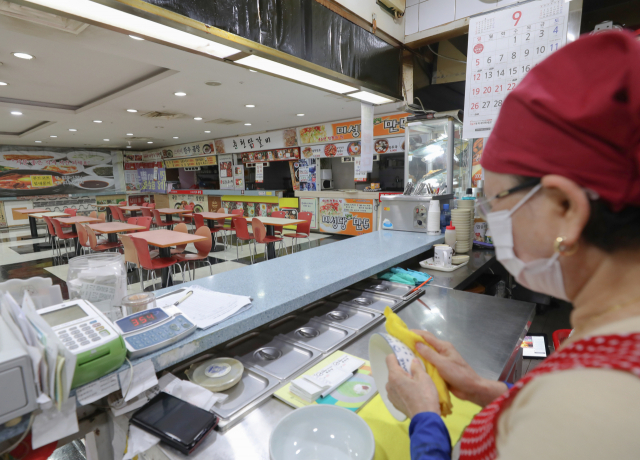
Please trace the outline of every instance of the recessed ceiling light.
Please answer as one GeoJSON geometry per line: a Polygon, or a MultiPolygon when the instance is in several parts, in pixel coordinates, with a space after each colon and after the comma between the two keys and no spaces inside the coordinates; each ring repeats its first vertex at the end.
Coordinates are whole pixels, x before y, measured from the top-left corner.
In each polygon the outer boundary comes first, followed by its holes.
{"type": "Polygon", "coordinates": [[[251,123],[246,123],[243,125],[247,126],[251,126],[251,123]]]}
{"type": "Polygon", "coordinates": [[[26,53],[18,52],[13,52],[12,54],[16,57],[21,59],[30,60],[34,58],[32,55],[26,53]]]}
{"type": "Polygon", "coordinates": [[[255,108],[255,105],[251,104],[247,104],[246,106],[245,104],[245,107],[250,108],[255,108]]]}
{"type": "Polygon", "coordinates": [[[179,139],[179,137],[175,136],[174,135],[173,139],[179,139]]]}
{"type": "Polygon", "coordinates": [[[206,133],[210,133],[212,131],[203,131],[206,133]]]}
{"type": "Polygon", "coordinates": [[[302,117],[306,115],[303,113],[298,113],[297,115],[298,117],[302,117]]]}
{"type": "Polygon", "coordinates": [[[188,94],[184,92],[175,92],[174,95],[180,97],[186,96],[188,94]]]}
{"type": "Polygon", "coordinates": [[[103,141],[108,142],[111,140],[109,139],[103,139],[103,141]]]}
{"type": "Polygon", "coordinates": [[[18,116],[22,115],[22,112],[16,111],[12,111],[11,114],[14,115],[18,116]]]}
{"type": "Polygon", "coordinates": [[[57,135],[52,135],[49,137],[53,138],[57,138],[57,135]]]}
{"type": "Polygon", "coordinates": [[[125,135],[129,136],[133,136],[133,133],[128,133],[125,135]]]}
{"type": "Polygon", "coordinates": [[[34,142],[36,143],[41,143],[43,142],[38,140],[36,141],[34,142]]]}
{"type": "Polygon", "coordinates": [[[250,72],[257,73],[257,70],[249,69],[250,72]]]}
{"type": "Polygon", "coordinates": [[[146,142],[149,144],[153,144],[153,142],[151,141],[146,142]]]}
{"type": "Polygon", "coordinates": [[[129,37],[135,40],[144,41],[144,38],[139,37],[134,35],[129,35],[129,37]]]}
{"type": "Polygon", "coordinates": [[[139,112],[135,109],[127,109],[127,112],[132,113],[136,113],[139,112]]]}
{"type": "Polygon", "coordinates": [[[102,121],[100,120],[95,120],[92,122],[97,123],[102,123],[102,121]]]}
{"type": "Polygon", "coordinates": [[[72,132],[77,132],[77,129],[70,128],[69,131],[72,132]]]}
{"type": "Polygon", "coordinates": [[[8,83],[0,81],[0,86],[8,86],[8,83]]]}
{"type": "Polygon", "coordinates": [[[198,121],[202,120],[202,117],[194,117],[194,120],[198,121]]]}

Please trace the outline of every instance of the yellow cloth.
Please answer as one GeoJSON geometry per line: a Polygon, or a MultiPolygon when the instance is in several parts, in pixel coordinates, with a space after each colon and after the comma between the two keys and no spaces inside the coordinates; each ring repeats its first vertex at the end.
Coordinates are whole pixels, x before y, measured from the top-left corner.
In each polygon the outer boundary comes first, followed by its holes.
{"type": "MultiPolygon", "coordinates": [[[[362,408],[358,414],[364,419],[371,429],[374,435],[376,447],[375,460],[401,460],[410,458],[409,418],[403,422],[397,421],[386,408],[380,396],[376,395],[373,399],[362,408]]],[[[466,427],[481,409],[480,407],[467,401],[460,400],[451,394],[454,405],[454,410],[444,421],[450,435],[452,446],[457,443],[466,427]]]]}
{"type": "Polygon", "coordinates": [[[441,411],[441,415],[445,417],[451,413],[452,405],[447,384],[440,375],[436,368],[429,362],[424,359],[417,351],[416,344],[420,342],[432,348],[422,337],[408,329],[404,321],[387,306],[384,312],[386,319],[386,329],[389,334],[399,340],[413,351],[412,352],[424,363],[427,372],[434,382],[438,392],[441,411]]]}

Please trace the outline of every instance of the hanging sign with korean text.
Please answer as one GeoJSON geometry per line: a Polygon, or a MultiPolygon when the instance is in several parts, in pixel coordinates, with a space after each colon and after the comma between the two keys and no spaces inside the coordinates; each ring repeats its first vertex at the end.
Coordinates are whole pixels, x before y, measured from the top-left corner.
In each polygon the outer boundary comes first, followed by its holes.
{"type": "MultiPolygon", "coordinates": [[[[315,144],[344,141],[361,140],[361,119],[340,122],[320,124],[298,128],[300,141],[301,145],[315,144]]],[[[405,131],[406,119],[409,114],[404,113],[381,116],[374,116],[373,121],[374,125],[373,138],[404,135],[405,131]]]]}
{"type": "Polygon", "coordinates": [[[216,153],[221,154],[240,153],[254,151],[273,149],[282,149],[297,146],[296,128],[275,131],[272,131],[264,133],[251,135],[220,139],[214,141],[216,153]]]}
{"type": "Polygon", "coordinates": [[[244,153],[240,156],[243,163],[265,162],[278,161],[292,161],[300,158],[300,148],[295,148],[279,149],[273,150],[253,152],[244,153]]]}

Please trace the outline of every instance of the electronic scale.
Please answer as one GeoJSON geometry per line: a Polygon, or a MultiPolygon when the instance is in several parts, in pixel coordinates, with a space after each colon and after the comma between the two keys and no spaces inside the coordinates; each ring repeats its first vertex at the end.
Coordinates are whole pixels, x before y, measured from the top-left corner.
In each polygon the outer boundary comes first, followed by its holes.
{"type": "Polygon", "coordinates": [[[198,327],[183,314],[181,310],[174,305],[166,307],[159,307],[139,312],[117,320],[115,324],[122,334],[130,358],[137,358],[163,348],[181,340],[194,332],[198,327]]]}
{"type": "Polygon", "coordinates": [[[126,350],[124,342],[119,333],[99,309],[85,300],[77,299],[37,310],[38,314],[46,321],[69,351],[76,355],[76,366],[71,387],[74,388],[99,378],[117,369],[124,363],[126,356],[126,350]]]}

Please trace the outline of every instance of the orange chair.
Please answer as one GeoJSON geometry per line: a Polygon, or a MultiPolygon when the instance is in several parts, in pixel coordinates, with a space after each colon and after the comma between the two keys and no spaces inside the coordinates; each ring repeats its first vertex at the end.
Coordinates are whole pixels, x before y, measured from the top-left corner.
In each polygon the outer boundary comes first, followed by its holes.
{"type": "Polygon", "coordinates": [[[87,231],[83,225],[79,224],[76,227],[78,235],[78,241],[81,247],[81,250],[83,254],[87,250],[91,251],[91,247],[88,240],[88,235],[87,231]]]}
{"type": "MultiPolygon", "coordinates": [[[[230,232],[230,236],[234,234],[235,233],[235,229],[233,221],[233,217],[232,217],[228,227],[226,225],[226,219],[225,221],[225,225],[223,226],[224,234],[224,241],[225,247],[226,249],[227,241],[227,237],[226,232],[228,231],[230,232]]],[[[235,216],[242,217],[244,216],[244,210],[242,209],[233,209],[231,212],[231,216],[235,216]]]]}
{"type": "Polygon", "coordinates": [[[52,219],[51,221],[53,225],[58,242],[64,241],[65,245],[65,251],[67,256],[67,260],[69,260],[68,250],[67,243],[68,240],[77,238],[78,234],[75,232],[64,232],[61,223],[56,219],[52,219]]]}
{"type": "Polygon", "coordinates": [[[58,241],[56,235],[55,229],[52,222],[51,218],[47,216],[43,216],[44,219],[47,226],[48,232],[52,246],[53,250],[57,248],[58,252],[58,257],[62,257],[58,241]]]}
{"type": "Polygon", "coordinates": [[[72,208],[65,208],[63,212],[66,214],[68,214],[71,216],[76,216],[77,214],[77,210],[72,208]]]}
{"type": "Polygon", "coordinates": [[[143,230],[139,230],[139,232],[145,231],[149,231],[152,223],[152,217],[150,216],[144,216],[142,217],[138,217],[137,220],[137,225],[147,227],[143,230]]]}
{"type": "Polygon", "coordinates": [[[152,275],[154,290],[156,277],[155,270],[164,268],[171,267],[172,271],[172,279],[175,275],[175,266],[177,265],[181,271],[183,280],[184,282],[184,271],[183,273],[177,257],[151,258],[147,241],[141,238],[137,238],[132,234],[131,238],[135,246],[139,265],[141,284],[142,282],[142,269],[147,270],[147,280],[149,280],[150,273],[152,275]]]}
{"type": "MultiPolygon", "coordinates": [[[[138,222],[139,217],[129,217],[126,222],[127,224],[134,225],[139,225],[138,222]]],[[[136,230],[130,230],[126,233],[131,233],[136,232],[136,230]]]]}
{"type": "Polygon", "coordinates": [[[196,231],[200,228],[203,227],[207,228],[212,235],[213,241],[213,246],[214,251],[217,243],[217,237],[213,235],[223,230],[223,227],[221,226],[208,227],[204,222],[204,217],[200,214],[194,213],[193,218],[195,223],[196,231]]]}
{"type": "MultiPolygon", "coordinates": [[[[133,264],[134,268],[138,269],[140,275],[140,266],[135,245],[134,246],[133,240],[130,236],[125,234],[121,234],[120,239],[122,243],[125,261],[127,265],[127,272],[129,268],[129,264],[133,264]]],[[[150,251],[151,258],[158,257],[158,251],[150,251]]],[[[140,276],[140,281],[143,292],[144,290],[144,286],[142,276],[140,276]]],[[[129,284],[129,279],[127,276],[127,284],[129,284]]]]}
{"type": "Polygon", "coordinates": [[[195,268],[196,262],[201,261],[209,265],[210,269],[210,273],[213,277],[212,266],[208,259],[212,246],[212,235],[207,227],[202,226],[196,230],[195,234],[207,238],[207,240],[201,241],[194,243],[195,247],[198,252],[197,254],[178,254],[175,256],[180,262],[184,262],[186,264],[187,272],[189,271],[189,263],[193,261],[193,275],[192,279],[195,280],[195,268]]]}
{"type": "MultiPolygon", "coordinates": [[[[270,217],[277,218],[285,218],[287,214],[283,211],[274,211],[276,212],[272,212],[270,217]]],[[[274,234],[277,236],[282,236],[283,230],[283,226],[274,226],[274,234]]]]}
{"type": "Polygon", "coordinates": [[[103,223],[107,222],[106,221],[106,212],[99,212],[97,218],[103,223]]]}
{"type": "Polygon", "coordinates": [[[232,220],[236,231],[236,235],[237,261],[239,258],[238,241],[242,241],[244,246],[245,241],[249,242],[249,247],[251,263],[253,264],[254,260],[253,254],[251,250],[251,242],[254,242],[254,248],[255,250],[255,241],[254,234],[248,231],[248,224],[246,218],[242,217],[233,217],[232,220]]]}
{"type": "Polygon", "coordinates": [[[114,222],[120,221],[119,212],[119,208],[117,208],[117,206],[112,205],[108,205],[108,207],[111,213],[111,221],[114,222]]]}
{"type": "Polygon", "coordinates": [[[266,246],[266,244],[273,243],[283,243],[283,239],[279,237],[273,236],[267,236],[265,227],[263,223],[257,218],[252,218],[252,224],[253,232],[256,243],[265,244],[264,260],[268,260],[268,252],[266,246]]]}
{"type": "Polygon", "coordinates": [[[148,207],[153,210],[154,208],[155,210],[155,203],[150,203],[148,207]]]}
{"type": "Polygon", "coordinates": [[[283,236],[288,238],[292,238],[292,254],[295,250],[295,248],[298,244],[297,239],[307,238],[309,245],[310,249],[310,235],[311,221],[313,216],[311,212],[301,212],[297,215],[299,219],[305,220],[305,223],[297,224],[295,233],[284,233],[283,236]]]}
{"type": "MultiPolygon", "coordinates": [[[[184,233],[188,233],[188,229],[186,224],[181,222],[177,224],[173,230],[174,231],[184,233]]],[[[185,245],[177,245],[175,249],[170,250],[172,255],[181,254],[185,251],[187,244],[183,244],[185,245]]]]}
{"type": "Polygon", "coordinates": [[[89,215],[89,217],[95,218],[99,218],[97,216],[97,211],[91,211],[89,215]]]}
{"type": "Polygon", "coordinates": [[[159,211],[154,209],[152,212],[154,217],[154,222],[156,226],[160,228],[165,227],[171,227],[173,226],[173,222],[166,222],[162,220],[159,211]]]}
{"type": "Polygon", "coordinates": [[[85,228],[88,235],[88,240],[92,251],[99,252],[103,252],[118,248],[122,245],[118,242],[113,242],[99,243],[96,235],[94,230],[87,226],[85,228]]]}

